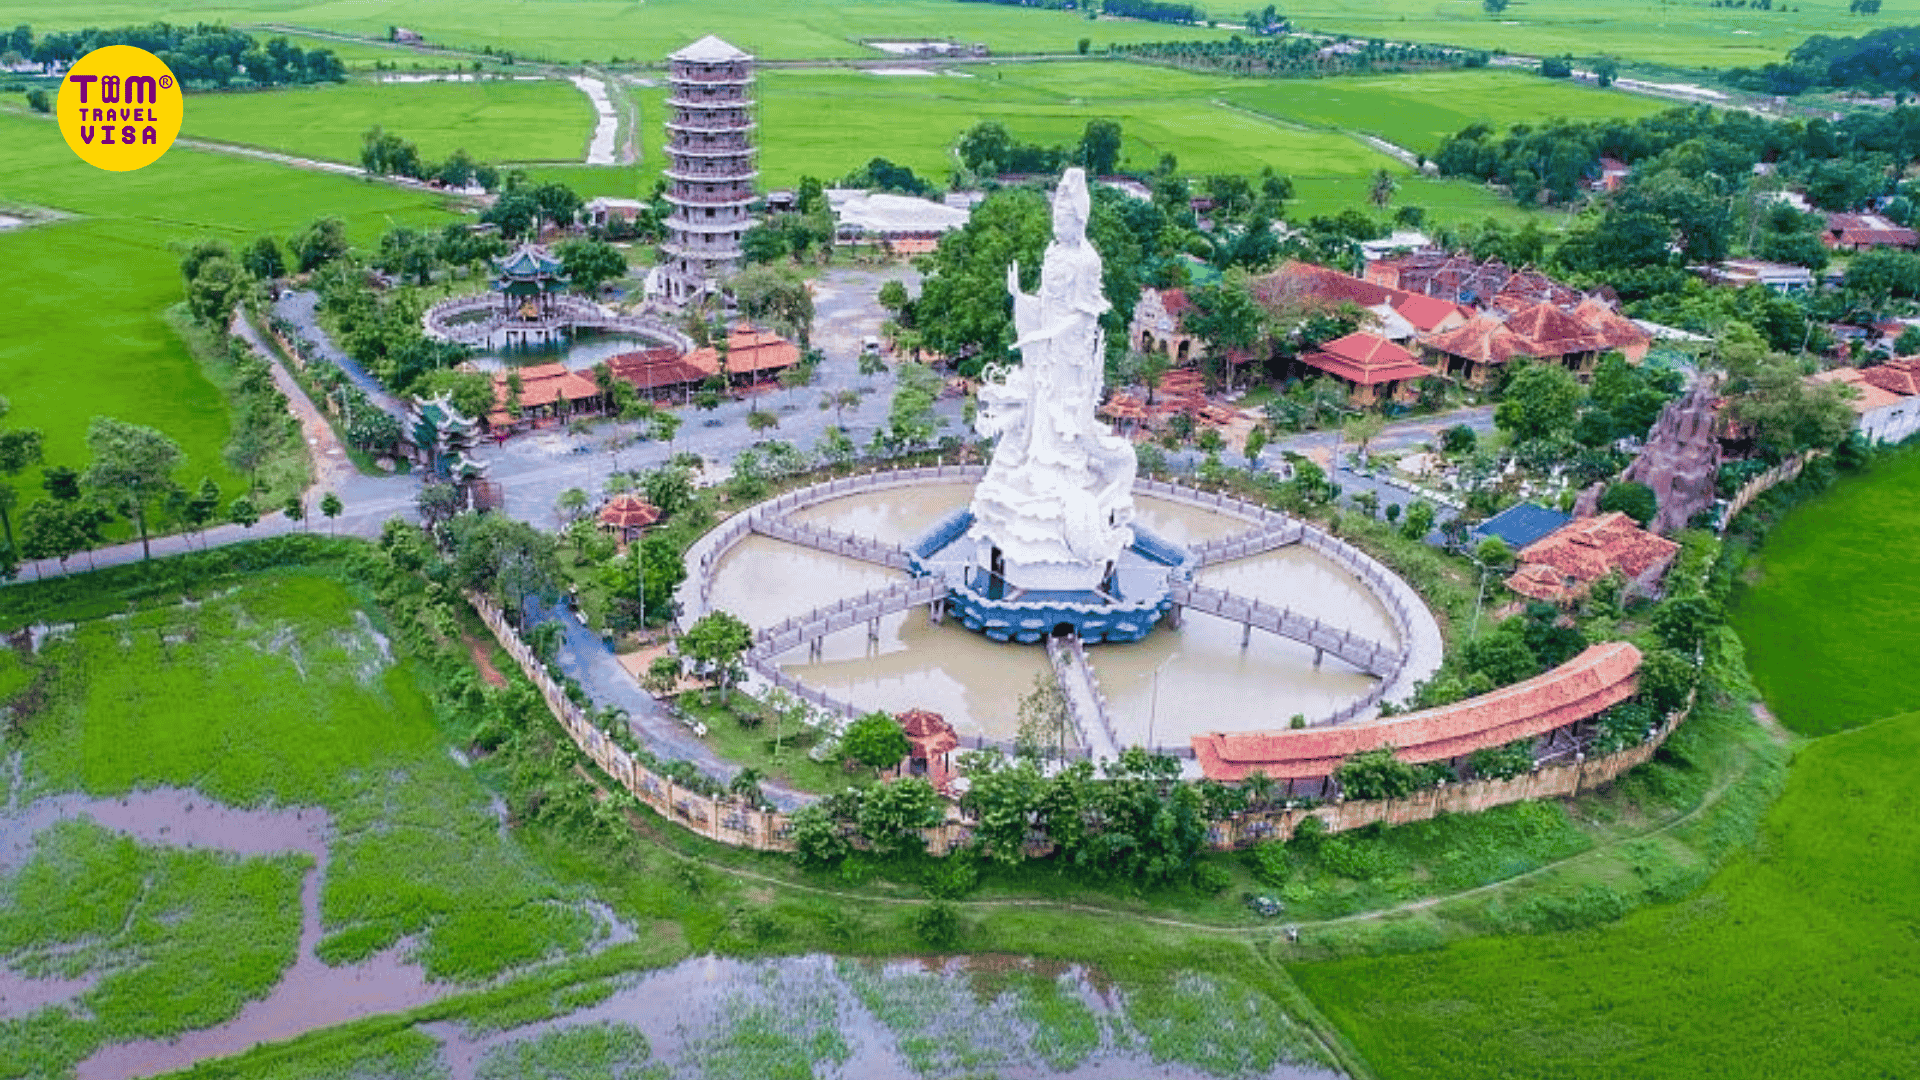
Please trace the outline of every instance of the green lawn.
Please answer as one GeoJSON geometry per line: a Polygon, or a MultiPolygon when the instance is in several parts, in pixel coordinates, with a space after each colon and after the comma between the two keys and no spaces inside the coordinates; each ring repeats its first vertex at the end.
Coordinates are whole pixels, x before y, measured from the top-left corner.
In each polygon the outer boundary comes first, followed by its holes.
{"type": "MultiPolygon", "coordinates": [[[[266,232],[284,239],[319,215],[346,218],[353,240],[368,244],[393,223],[431,224],[449,220],[435,199],[386,187],[176,147],[149,168],[129,173],[106,172],[86,165],[65,146],[53,124],[0,113],[0,190],[8,200],[51,207],[76,215],[70,220],[0,234],[0,288],[9,298],[8,323],[17,331],[0,337],[0,389],[13,403],[9,424],[44,429],[47,463],[84,467],[88,460],[83,436],[91,416],[106,415],[159,428],[180,443],[187,457],[176,478],[191,485],[207,474],[235,494],[243,481],[228,471],[220,456],[230,431],[225,402],[163,316],[183,296],[175,244],[215,236],[237,247],[266,232]]],[[[27,502],[39,496],[38,473],[30,471],[16,482],[27,502]]]]}
{"type": "Polygon", "coordinates": [[[1226,91],[1227,100],[1248,109],[1307,125],[1338,128],[1374,134],[1421,154],[1433,154],[1442,139],[1478,122],[1502,131],[1515,123],[1536,123],[1555,116],[1584,120],[1640,117],[1672,106],[1668,103],[1619,91],[1603,90],[1517,72],[1484,70],[1430,73],[1417,76],[1346,77],[1317,80],[1245,81],[1226,91]]]}
{"type": "Polygon", "coordinates": [[[1473,940],[1430,953],[1297,966],[1292,973],[1317,1006],[1352,1040],[1382,1079],[1533,1080],[1542,1077],[1646,1080],[1817,1076],[1837,1080],[1909,1076],[1920,1066],[1920,994],[1915,993],[1920,961],[1920,860],[1912,859],[1911,824],[1920,807],[1907,777],[1920,754],[1920,714],[1909,714],[1819,741],[1799,754],[1786,793],[1769,816],[1759,851],[1732,864],[1695,897],[1631,915],[1620,923],[1580,933],[1473,940]]]}
{"type": "Polygon", "coordinates": [[[1920,553],[1913,540],[1920,535],[1920,450],[1910,449],[1877,463],[1867,475],[1843,478],[1834,489],[1786,516],[1760,548],[1758,583],[1740,590],[1733,605],[1734,624],[1745,642],[1753,678],[1782,722],[1795,730],[1814,735],[1837,731],[1895,713],[1920,708],[1920,683],[1909,669],[1920,641],[1920,553]]]}
{"type": "Polygon", "coordinates": [[[1076,12],[1034,10],[991,4],[956,4],[948,0],[845,0],[825,5],[799,0],[774,0],[750,6],[714,4],[708,0],[564,0],[533,4],[504,0],[478,0],[452,5],[435,0],[387,0],[377,3],[342,3],[337,0],[165,0],[153,4],[124,0],[100,0],[54,9],[15,1],[0,5],[0,21],[53,29],[146,23],[158,19],[300,26],[384,38],[390,25],[418,30],[436,44],[476,49],[489,46],[528,58],[568,62],[606,62],[614,58],[655,62],[708,32],[768,59],[883,56],[860,41],[947,39],[985,43],[998,53],[1030,51],[1071,52],[1083,36],[1098,44],[1226,37],[1227,31],[1120,21],[1090,22],[1076,12]]]}
{"type": "Polygon", "coordinates": [[[582,161],[597,117],[587,96],[563,80],[517,81],[500,80],[474,83],[382,83],[362,82],[259,93],[194,95],[187,103],[183,135],[273,148],[319,158],[358,163],[364,133],[376,124],[415,143],[426,160],[440,160],[459,147],[482,161],[582,161]]]}

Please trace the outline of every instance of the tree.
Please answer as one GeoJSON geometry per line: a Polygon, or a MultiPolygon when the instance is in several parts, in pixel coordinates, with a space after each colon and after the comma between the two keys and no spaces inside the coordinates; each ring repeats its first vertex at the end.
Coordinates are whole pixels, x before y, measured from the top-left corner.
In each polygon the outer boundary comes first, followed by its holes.
{"type": "Polygon", "coordinates": [[[752,645],[752,630],[746,623],[728,612],[716,610],[702,616],[680,638],[680,651],[699,668],[710,670],[720,690],[720,703],[725,705],[731,684],[738,677],[740,659],[752,645]]]}
{"type": "Polygon", "coordinates": [[[1075,153],[1076,160],[1086,169],[1089,175],[1097,177],[1114,173],[1118,167],[1123,139],[1120,124],[1108,119],[1094,119],[1088,121],[1075,153]]]}
{"type": "Polygon", "coordinates": [[[1602,512],[1622,512],[1643,527],[1657,514],[1657,499],[1653,490],[1645,484],[1632,481],[1622,481],[1610,485],[1603,493],[1598,503],[1598,509],[1602,512]]]}
{"type": "Polygon", "coordinates": [[[465,500],[458,488],[446,483],[428,483],[416,494],[415,503],[424,527],[431,533],[442,524],[449,521],[465,507],[465,500]]]}
{"type": "Polygon", "coordinates": [[[911,747],[905,734],[894,717],[884,711],[875,711],[864,715],[850,723],[841,739],[841,752],[848,759],[878,772],[898,765],[905,759],[911,747]]]}
{"type": "Polygon", "coordinates": [[[560,494],[556,500],[556,511],[564,524],[578,520],[587,510],[589,503],[589,497],[583,489],[577,487],[567,489],[560,494]]]}
{"type": "Polygon", "coordinates": [[[1030,691],[1019,699],[1017,710],[1018,723],[1015,740],[1016,751],[1024,758],[1037,758],[1049,751],[1064,753],[1066,734],[1071,724],[1070,705],[1057,679],[1050,670],[1037,673],[1030,691]]]}
{"type": "Polygon", "coordinates": [[[445,529],[450,546],[452,578],[458,587],[490,595],[518,621],[524,619],[528,600],[537,596],[551,600],[558,597],[561,575],[555,538],[526,523],[498,514],[465,513],[454,516],[445,529]]]}
{"type": "Polygon", "coordinates": [[[1358,453],[1364,457],[1368,446],[1384,430],[1385,420],[1379,413],[1368,412],[1351,417],[1342,423],[1341,432],[1343,439],[1354,444],[1358,453]]]}
{"type": "Polygon", "coordinates": [[[665,441],[671,447],[682,421],[678,415],[663,410],[654,414],[648,422],[648,435],[656,441],[665,441]]]}
{"type": "Polygon", "coordinates": [[[896,319],[911,301],[905,286],[899,279],[890,279],[882,285],[877,294],[877,302],[896,319]]]}
{"type": "Polygon", "coordinates": [[[641,680],[644,689],[654,698],[665,698],[673,695],[677,690],[682,674],[682,664],[680,658],[671,654],[662,654],[654,658],[650,663],[646,674],[641,680]]]}
{"type": "Polygon", "coordinates": [[[1473,560],[1484,567],[1496,569],[1509,565],[1513,559],[1513,552],[1505,540],[1496,536],[1489,536],[1476,547],[1473,560]]]}
{"type": "Polygon", "coordinates": [[[1220,366],[1231,387],[1235,355],[1253,351],[1265,333],[1264,312],[1254,300],[1246,275],[1237,271],[1229,274],[1219,285],[1204,285],[1188,290],[1188,297],[1194,308],[1182,318],[1182,325],[1205,343],[1208,356],[1220,366]]]}
{"type": "Polygon", "coordinates": [[[915,306],[916,324],[923,328],[926,347],[954,359],[964,374],[976,375],[985,362],[1003,360],[1012,341],[1011,307],[1006,288],[1007,267],[1017,261],[1026,277],[1021,288],[1033,289],[1052,226],[1047,200],[1038,192],[1022,189],[1006,189],[993,194],[975,208],[966,226],[945,235],[938,249],[927,259],[931,267],[915,306]]]}
{"type": "Polygon", "coordinates": [[[94,417],[86,437],[93,460],[82,481],[116,511],[133,519],[143,544],[143,558],[152,558],[146,520],[149,506],[172,487],[171,474],[184,456],[178,445],[159,431],[105,417],[94,417]]]}
{"type": "Polygon", "coordinates": [[[1436,516],[1435,508],[1429,503],[1423,500],[1415,500],[1407,506],[1399,526],[1399,531],[1404,538],[1417,541],[1423,540],[1432,529],[1436,516]]]}
{"type": "Polygon", "coordinates": [[[298,524],[304,521],[307,516],[304,503],[300,496],[296,495],[288,497],[282,507],[283,514],[288,520],[298,524]]]}
{"type": "Polygon", "coordinates": [[[255,240],[247,249],[242,258],[243,266],[252,277],[262,281],[269,281],[285,275],[285,263],[279,243],[272,237],[263,235],[255,240]]]}
{"type": "Polygon", "coordinates": [[[1390,205],[1398,187],[1397,181],[1389,171],[1383,168],[1375,171],[1370,184],[1368,198],[1370,203],[1378,209],[1384,210],[1390,205]]]}
{"type": "Polygon", "coordinates": [[[55,500],[40,500],[28,507],[21,522],[20,551],[24,558],[34,560],[57,557],[64,571],[68,558],[89,546],[93,534],[91,509],[80,503],[55,500]]]}
{"type": "Polygon", "coordinates": [[[779,418],[771,412],[760,411],[756,409],[750,411],[746,419],[749,428],[756,433],[761,433],[771,428],[779,426],[779,418]]]}
{"type": "Polygon", "coordinates": [[[1026,840],[1046,782],[1037,766],[1029,760],[1001,761],[997,753],[989,752],[974,760],[963,760],[963,769],[973,782],[961,799],[961,807],[976,820],[973,836],[974,848],[994,861],[1010,865],[1024,861],[1026,840]]]}
{"type": "MultiPolygon", "coordinates": [[[[939,823],[942,806],[938,794],[927,780],[921,777],[906,777],[868,789],[860,807],[858,823],[861,832],[875,853],[883,857],[902,855],[924,850],[925,840],[923,830],[939,823]]],[[[897,756],[890,764],[896,764],[900,760],[897,756]]],[[[903,745],[906,737],[899,735],[903,745]]]]}
{"type": "Polygon", "coordinates": [[[1250,470],[1257,468],[1260,456],[1268,441],[1265,428],[1261,426],[1255,426],[1249,431],[1244,444],[1244,451],[1250,470]]]}
{"type": "MultiPolygon", "coordinates": [[[[17,496],[11,485],[12,480],[26,469],[44,461],[44,434],[38,429],[14,428],[0,428],[0,476],[6,477],[6,482],[0,485],[0,527],[4,527],[7,546],[12,549],[15,542],[11,517],[12,502],[17,496]]],[[[10,400],[0,396],[0,419],[4,419],[11,411],[10,400]]],[[[47,475],[50,482],[53,474],[50,469],[47,475]]]]}
{"type": "Polygon", "coordinates": [[[590,296],[596,294],[604,283],[621,279],[628,273],[628,264],[620,250],[603,241],[588,239],[570,239],[560,243],[554,248],[574,289],[590,296]]]}
{"type": "Polygon", "coordinates": [[[329,491],[323,496],[320,506],[322,514],[329,522],[331,531],[331,522],[341,514],[344,508],[342,501],[335,492],[329,491]]]}
{"type": "Polygon", "coordinates": [[[812,294],[805,280],[789,267],[755,266],[741,272],[728,283],[742,310],[748,318],[770,324],[776,331],[797,341],[803,354],[810,350],[810,338],[815,311],[812,294]]]}
{"type": "Polygon", "coordinates": [[[251,499],[243,496],[233,500],[229,507],[228,517],[231,522],[239,525],[248,530],[260,520],[260,512],[251,499]]]}
{"type": "Polygon", "coordinates": [[[345,255],[348,250],[343,221],[339,217],[320,218],[289,240],[288,246],[294,257],[298,271],[302,273],[311,272],[345,255]]]}
{"type": "Polygon", "coordinates": [[[1495,410],[1495,423],[1502,430],[1510,433],[1516,443],[1552,436],[1570,437],[1584,392],[1574,376],[1559,364],[1525,363],[1512,374],[1504,397],[1495,410]]]}
{"type": "Polygon", "coordinates": [[[906,363],[901,366],[893,399],[890,408],[886,439],[896,450],[930,444],[939,425],[939,419],[934,412],[936,397],[943,384],[941,377],[930,368],[920,364],[906,363]]]}
{"type": "Polygon", "coordinates": [[[246,288],[246,275],[230,258],[216,257],[199,265],[197,274],[188,281],[186,292],[188,307],[194,318],[203,325],[221,333],[222,337],[236,307],[246,288]]]}

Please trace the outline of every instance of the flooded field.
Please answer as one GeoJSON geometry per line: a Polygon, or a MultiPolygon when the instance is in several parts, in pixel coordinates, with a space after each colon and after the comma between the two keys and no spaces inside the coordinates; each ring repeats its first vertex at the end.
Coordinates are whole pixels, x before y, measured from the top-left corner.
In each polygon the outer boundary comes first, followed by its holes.
{"type": "Polygon", "coordinates": [[[1298,1029],[1265,998],[1237,984],[1194,974],[1173,977],[1165,990],[1133,996],[1082,968],[1015,957],[941,957],[880,963],[814,955],[755,962],[704,956],[624,983],[601,1003],[558,1020],[502,1032],[476,1035],[453,1023],[429,1025],[453,1080],[527,1074],[563,1057],[577,1070],[606,1070],[595,1074],[682,1077],[958,1078],[1196,1080],[1203,1077],[1267,1077],[1273,1080],[1334,1080],[1298,1029]],[[1207,1009],[1229,1038],[1218,1043],[1180,1016],[1207,1009]]]}

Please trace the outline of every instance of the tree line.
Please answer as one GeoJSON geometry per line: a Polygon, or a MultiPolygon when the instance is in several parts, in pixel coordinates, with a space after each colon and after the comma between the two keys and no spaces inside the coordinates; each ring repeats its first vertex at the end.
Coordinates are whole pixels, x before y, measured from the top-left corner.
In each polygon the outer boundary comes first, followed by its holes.
{"type": "MultiPolygon", "coordinates": [[[[1920,88],[1920,27],[1885,27],[1857,37],[1812,36],[1789,52],[1785,63],[1769,63],[1757,69],[1738,66],[1727,73],[1725,79],[1737,87],[1765,93],[1791,96],[1818,89],[1864,89],[1908,95],[1920,88]]],[[[1874,5],[1866,14],[1878,13],[1878,0],[1853,0],[1856,11],[1863,2],[1874,5]]]]}
{"type": "Polygon", "coordinates": [[[5,38],[4,53],[40,64],[48,70],[67,64],[98,48],[114,45],[132,45],[157,55],[186,89],[227,89],[237,81],[257,87],[345,81],[346,71],[334,51],[323,48],[301,49],[284,36],[271,38],[263,45],[252,35],[217,24],[178,25],[158,22],[143,25],[34,34],[30,25],[19,24],[5,38]]]}
{"type": "Polygon", "coordinates": [[[1264,36],[1249,40],[1236,34],[1225,41],[1173,41],[1111,46],[1113,53],[1185,68],[1223,71],[1252,76],[1313,76],[1334,73],[1423,70],[1484,67],[1488,61],[1488,53],[1381,39],[1346,39],[1332,43],[1316,38],[1293,36],[1264,36]]]}

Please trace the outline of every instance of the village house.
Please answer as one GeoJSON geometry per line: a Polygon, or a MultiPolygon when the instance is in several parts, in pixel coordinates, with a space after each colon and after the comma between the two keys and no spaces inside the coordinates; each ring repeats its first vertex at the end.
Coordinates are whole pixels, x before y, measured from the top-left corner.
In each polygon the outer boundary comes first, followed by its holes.
{"type": "Polygon", "coordinates": [[[1588,191],[1610,193],[1618,192],[1633,173],[1633,167],[1613,157],[1603,156],[1599,159],[1598,175],[1584,184],[1588,191]]]}
{"type": "Polygon", "coordinates": [[[590,372],[571,371],[559,362],[524,367],[508,372],[496,372],[493,377],[494,407],[487,417],[489,428],[496,432],[538,427],[583,413],[597,413],[605,408],[605,394],[590,372]]]}
{"type": "Polygon", "coordinates": [[[1757,259],[1729,259],[1717,264],[1693,266],[1688,269],[1709,283],[1739,288],[1750,284],[1759,284],[1783,295],[1798,295],[1811,291],[1814,286],[1814,274],[1810,269],[1793,264],[1776,263],[1757,259]]]}
{"type": "Polygon", "coordinates": [[[1642,529],[1623,513],[1612,512],[1571,522],[1519,551],[1517,571],[1505,580],[1511,590],[1530,599],[1559,604],[1572,603],[1587,595],[1594,583],[1613,573],[1623,580],[1622,597],[1657,596],[1659,584],[1681,549],[1679,544],[1642,529]]]}
{"type": "Polygon", "coordinates": [[[650,209],[650,204],[641,200],[601,196],[587,201],[583,208],[583,217],[586,224],[591,227],[606,228],[616,221],[630,224],[650,209]]]}
{"type": "Polygon", "coordinates": [[[1826,216],[1826,225],[1821,241],[1828,247],[1844,251],[1860,251],[1880,247],[1893,247],[1910,251],[1920,245],[1920,235],[1914,230],[1900,225],[1877,213],[1853,214],[1831,213],[1826,216]]]}
{"type": "Polygon", "coordinates": [[[1891,444],[1904,441],[1920,430],[1920,357],[1909,357],[1868,368],[1836,368],[1809,377],[1815,383],[1836,383],[1853,389],[1849,404],[1857,415],[1856,430],[1867,442],[1891,444]]]}

